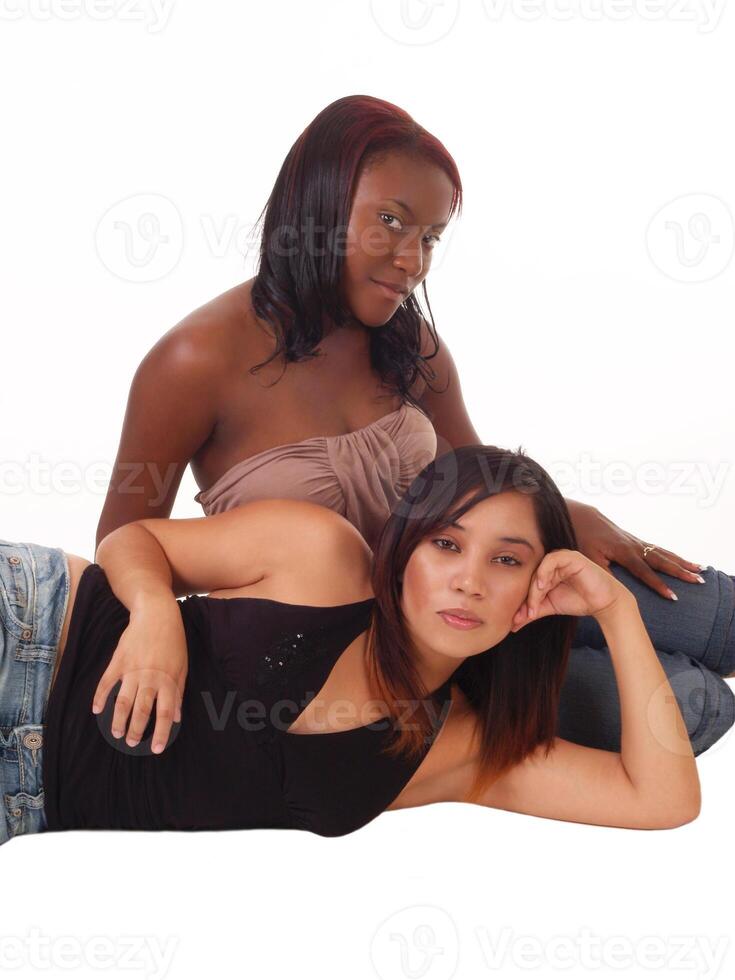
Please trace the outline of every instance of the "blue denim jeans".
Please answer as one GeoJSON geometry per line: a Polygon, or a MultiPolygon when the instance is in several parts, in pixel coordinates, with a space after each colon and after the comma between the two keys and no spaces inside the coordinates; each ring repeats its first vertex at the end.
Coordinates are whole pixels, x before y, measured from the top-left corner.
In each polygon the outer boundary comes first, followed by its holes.
{"type": "MultiPolygon", "coordinates": [[[[622,567],[613,562],[609,571],[635,595],[642,619],[677,700],[694,754],[699,755],[720,739],[735,723],[735,696],[730,685],[721,678],[735,672],[735,585],[732,577],[711,567],[700,573],[706,584],[685,582],[663,573],[657,572],[678,597],[678,601],[664,599],[622,567]]],[[[579,622],[561,695],[558,735],[577,744],[620,752],[620,705],[612,661],[601,630],[595,618],[583,617],[579,622]]]]}
{"type": "Polygon", "coordinates": [[[42,780],[42,753],[46,707],[69,595],[70,583],[68,564],[64,550],[32,544],[11,542],[0,539],[0,845],[16,835],[41,832],[47,829],[42,780]]]}

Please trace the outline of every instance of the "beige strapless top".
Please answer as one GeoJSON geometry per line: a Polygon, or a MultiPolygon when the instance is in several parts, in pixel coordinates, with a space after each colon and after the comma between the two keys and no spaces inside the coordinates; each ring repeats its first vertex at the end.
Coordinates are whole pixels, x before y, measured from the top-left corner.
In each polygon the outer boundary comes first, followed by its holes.
{"type": "Polygon", "coordinates": [[[309,500],[337,511],[359,529],[372,550],[392,508],[400,499],[418,472],[435,458],[437,447],[436,433],[430,420],[418,409],[405,402],[399,409],[358,430],[335,436],[319,436],[265,450],[237,463],[223,474],[211,487],[196,494],[195,501],[201,504],[207,516],[224,511],[251,500],[269,498],[283,498],[309,500]]]}

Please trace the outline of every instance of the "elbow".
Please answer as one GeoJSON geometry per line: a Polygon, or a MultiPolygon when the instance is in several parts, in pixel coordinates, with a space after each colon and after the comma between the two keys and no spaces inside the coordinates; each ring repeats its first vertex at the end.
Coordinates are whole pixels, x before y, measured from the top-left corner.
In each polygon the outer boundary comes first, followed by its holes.
{"type": "Polygon", "coordinates": [[[129,524],[125,524],[117,526],[106,534],[102,538],[96,548],[94,559],[95,563],[101,564],[101,557],[109,548],[111,544],[119,538],[126,529],[135,524],[139,524],[139,521],[134,521],[129,524]]]}
{"type": "Polygon", "coordinates": [[[684,810],[683,814],[679,820],[673,824],[673,827],[679,827],[692,822],[698,818],[701,812],[701,797],[698,795],[696,799],[688,808],[684,810]]]}
{"type": "Polygon", "coordinates": [[[701,800],[698,796],[697,799],[686,806],[678,810],[670,810],[658,818],[647,823],[646,829],[655,829],[662,830],[679,828],[693,822],[700,815],[701,809],[701,800]]]}
{"type": "Polygon", "coordinates": [[[116,528],[103,536],[97,545],[94,556],[94,562],[100,565],[100,559],[102,554],[106,549],[110,541],[119,529],[116,528]]]}

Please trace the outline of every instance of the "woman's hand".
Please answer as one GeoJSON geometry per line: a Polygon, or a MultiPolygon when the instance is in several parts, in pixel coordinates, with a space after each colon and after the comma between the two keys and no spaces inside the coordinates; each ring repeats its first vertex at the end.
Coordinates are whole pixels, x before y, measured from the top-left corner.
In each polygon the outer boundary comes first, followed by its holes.
{"type": "Polygon", "coordinates": [[[608,611],[618,602],[629,600],[634,603],[635,599],[631,592],[611,574],[578,551],[566,549],[558,549],[546,554],[537,567],[530,582],[526,599],[513,617],[511,632],[516,632],[528,623],[550,615],[589,616],[598,617],[608,611]]]}
{"type": "Polygon", "coordinates": [[[671,599],[674,595],[660,577],[654,573],[653,568],[687,582],[695,582],[699,580],[698,572],[703,570],[703,566],[686,560],[674,553],[659,547],[648,551],[644,560],[643,553],[646,542],[621,529],[594,507],[577,501],[566,500],[575,532],[579,550],[598,565],[605,568],[613,561],[625,568],[664,598],[671,599]]]}
{"type": "Polygon", "coordinates": [[[172,725],[181,721],[181,705],[188,666],[188,653],[185,632],[179,607],[175,599],[156,597],[130,613],[129,625],[122,634],[110,662],[95,691],[92,710],[96,715],[102,711],[111,690],[118,681],[122,682],[116,698],[111,728],[115,739],[123,735],[132,709],[126,741],[130,747],[138,744],[149,720],[154,703],[156,707],[156,721],[152,741],[152,752],[162,752],[168,741],[172,725]]]}

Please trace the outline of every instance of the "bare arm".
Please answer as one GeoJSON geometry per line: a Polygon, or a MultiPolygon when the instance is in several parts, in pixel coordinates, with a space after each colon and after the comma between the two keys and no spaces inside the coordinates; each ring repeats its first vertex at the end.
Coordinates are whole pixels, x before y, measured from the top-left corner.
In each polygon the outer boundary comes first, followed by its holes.
{"type": "Polygon", "coordinates": [[[219,515],[192,519],[146,519],[121,526],[106,536],[99,546],[94,560],[104,569],[113,592],[130,613],[130,621],[94,694],[93,711],[101,712],[114,685],[120,682],[111,724],[112,735],[119,737],[127,730],[127,744],[136,745],[143,736],[155,701],[156,722],[151,751],[161,752],[168,743],[172,722],[181,720],[181,708],[189,655],[182,620],[175,596],[219,589],[236,589],[275,577],[277,591],[284,601],[317,605],[338,605],[369,596],[371,551],[357,530],[347,520],[328,509],[309,502],[269,499],[250,502],[219,515]]]}
{"type": "Polygon", "coordinates": [[[701,806],[700,788],[695,759],[688,739],[680,734],[687,731],[670,684],[653,648],[632,595],[598,620],[610,651],[620,698],[622,732],[620,753],[584,747],[559,738],[547,758],[538,750],[491,786],[481,801],[485,805],[534,815],[599,825],[641,829],[675,828],[696,818],[701,806]]]}
{"type": "Polygon", "coordinates": [[[355,583],[369,580],[371,552],[358,530],[339,514],[312,502],[280,499],[255,500],[210,517],[178,519],[146,519],[121,526],[106,536],[97,549],[95,560],[104,570],[114,593],[129,610],[153,599],[244,587],[277,575],[280,585],[304,597],[299,601],[316,604],[341,602],[343,593],[354,596],[355,583]]]}
{"type": "Polygon", "coordinates": [[[132,380],[117,454],[110,483],[97,528],[96,545],[113,530],[134,520],[169,516],[186,466],[213,431],[217,416],[217,400],[223,355],[198,321],[184,321],[161,338],[142,360],[132,380]]]}
{"type": "MultiPolygon", "coordinates": [[[[429,411],[437,436],[437,457],[450,450],[465,445],[479,444],[483,442],[473,426],[465,405],[457,369],[451,354],[444,340],[437,334],[440,346],[437,355],[427,362],[437,375],[431,382],[431,386],[438,391],[433,391],[427,386],[418,400],[420,405],[429,411]]],[[[428,327],[424,319],[422,333],[422,355],[427,356],[433,353],[434,345],[428,333],[428,327]]]]}

